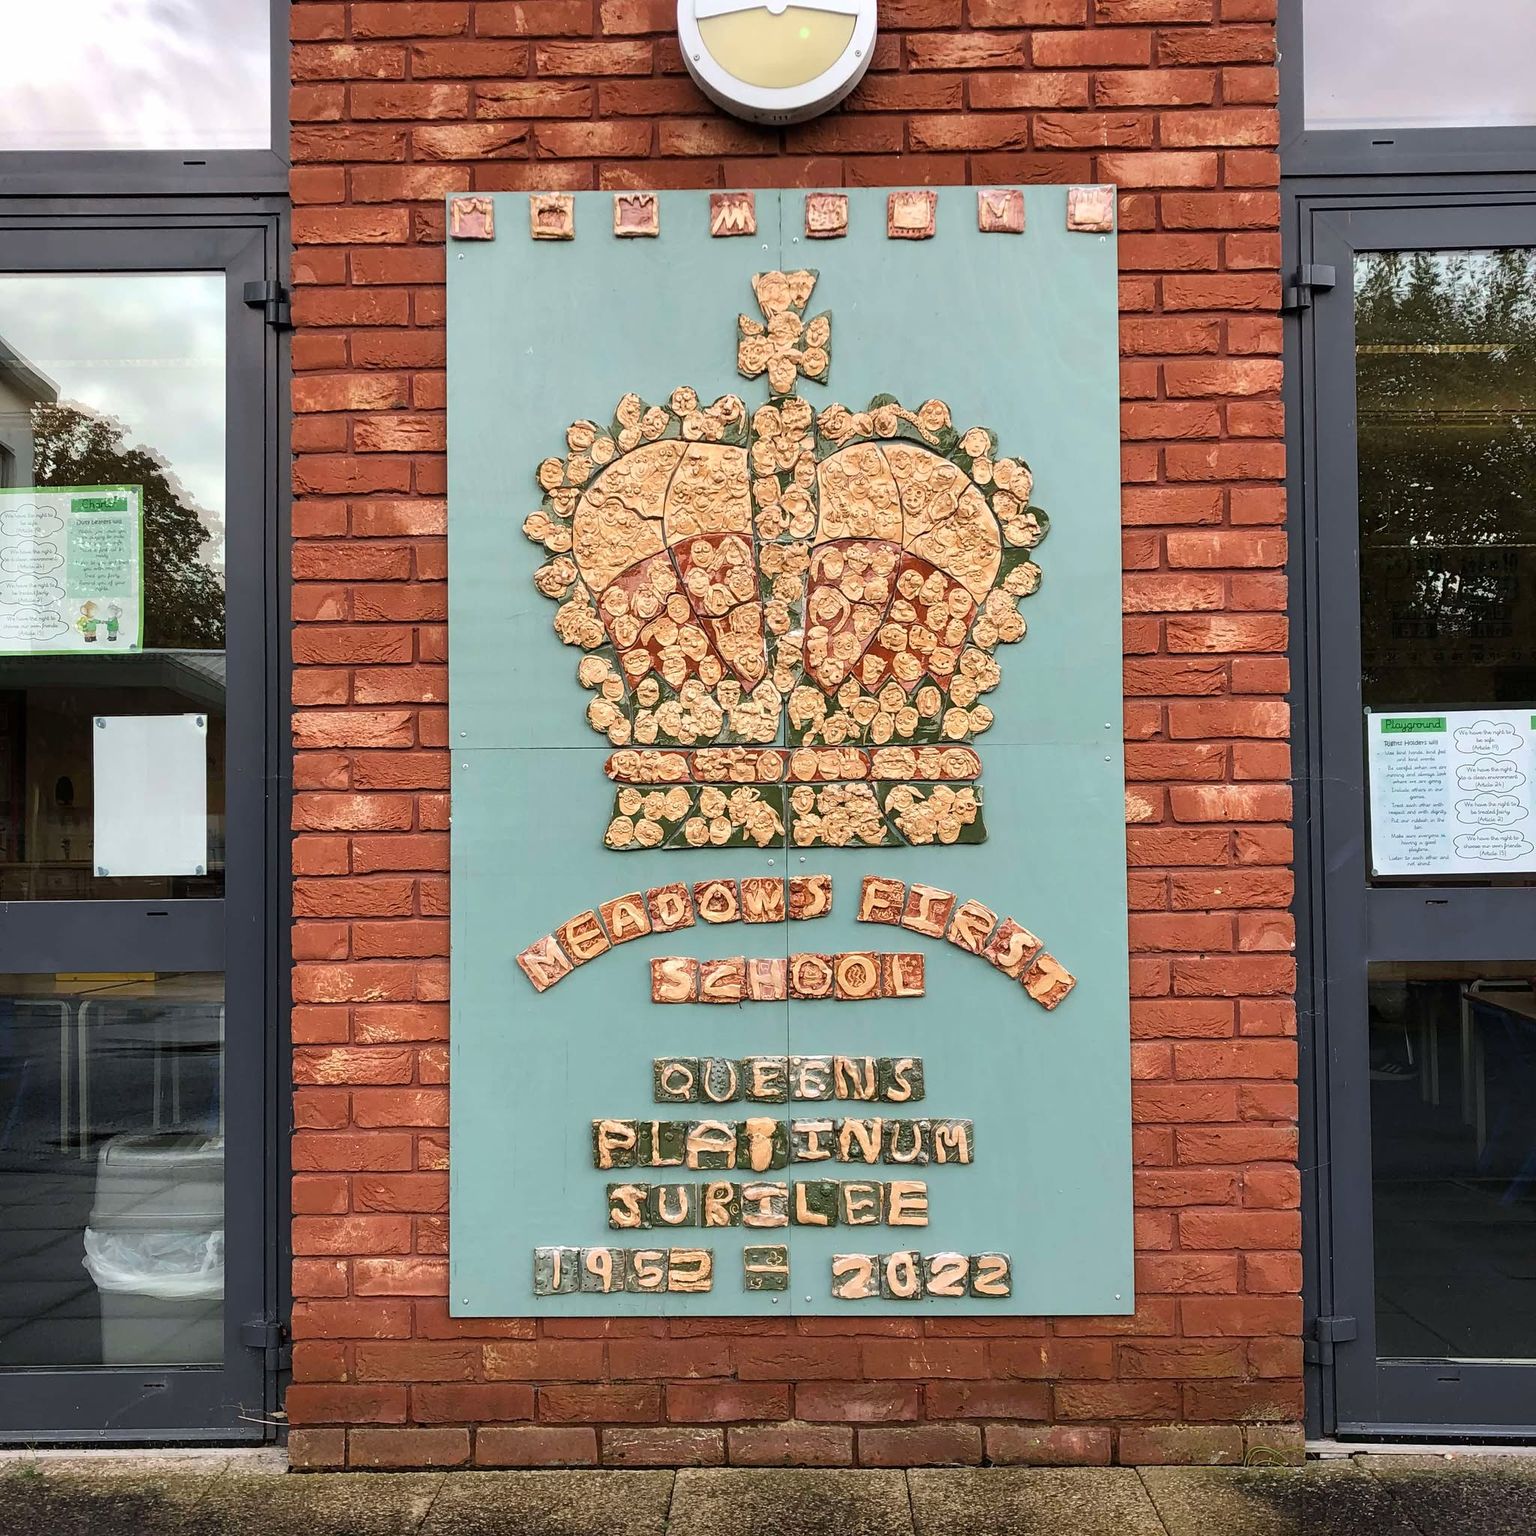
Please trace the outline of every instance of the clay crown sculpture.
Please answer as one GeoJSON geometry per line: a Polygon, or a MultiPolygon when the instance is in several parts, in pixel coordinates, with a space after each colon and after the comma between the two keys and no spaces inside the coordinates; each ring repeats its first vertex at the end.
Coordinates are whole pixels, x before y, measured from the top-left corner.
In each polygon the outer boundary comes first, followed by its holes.
{"type": "Polygon", "coordinates": [[[576,675],[593,696],[586,717],[615,747],[606,771],[619,786],[605,840],[610,848],[885,846],[982,841],[980,761],[970,743],[994,723],[984,698],[1001,680],[995,647],[1024,637],[1019,605],[1041,581],[1030,553],[1048,531],[1045,514],[1030,504],[1032,473],[1022,459],[998,456],[995,434],[981,426],[957,431],[946,403],[931,398],[911,410],[884,394],[857,413],[834,403],[818,411],[793,392],[799,375],[824,383],[830,370],[831,315],[804,316],[818,274],[806,271],[760,273],[751,280],[763,318],[738,317],[738,372],[750,379],[766,373],[771,400],[752,411],[734,394],[703,405],[693,388],[678,388],[662,406],[625,394],[608,424],[579,420],[566,431],[568,452],[537,467],[544,503],[522,526],[551,556],[533,579],[558,606],[553,625],[561,640],[585,652],[576,675]]]}

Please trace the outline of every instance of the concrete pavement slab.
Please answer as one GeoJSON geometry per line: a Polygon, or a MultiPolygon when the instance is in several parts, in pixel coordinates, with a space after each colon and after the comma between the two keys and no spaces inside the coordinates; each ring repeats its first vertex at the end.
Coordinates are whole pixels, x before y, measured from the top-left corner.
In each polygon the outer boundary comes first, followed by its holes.
{"type": "Polygon", "coordinates": [[[277,1477],[230,1472],[213,1483],[176,1530],[177,1536],[238,1536],[242,1533],[257,1533],[261,1536],[416,1536],[444,1483],[444,1473],[293,1475],[277,1477]]]}
{"type": "Polygon", "coordinates": [[[688,1469],[677,1472],[667,1536],[729,1536],[737,1532],[760,1536],[912,1536],[913,1529],[905,1476],[901,1471],[830,1469],[688,1469]]]}
{"type": "Polygon", "coordinates": [[[1438,1536],[1529,1536],[1536,1528],[1536,1456],[1449,1454],[1407,1455],[1370,1454],[1355,1458],[1356,1464],[1388,1490],[1394,1502],[1419,1530],[1438,1536]]]}
{"type": "Polygon", "coordinates": [[[988,1468],[913,1470],[908,1475],[917,1536],[1091,1536],[1164,1536],[1163,1526],[1134,1468],[988,1468]]]}
{"type": "Polygon", "coordinates": [[[1418,1528],[1399,1510],[1387,1489],[1346,1460],[1289,1468],[1147,1467],[1140,1474],[1169,1536],[1324,1536],[1419,1536],[1418,1528]]]}
{"type": "Polygon", "coordinates": [[[456,1473],[449,1475],[419,1536],[609,1536],[663,1536],[672,1494],[674,1472],[604,1471],[577,1470],[456,1473]]]}
{"type": "Polygon", "coordinates": [[[125,1457],[9,1461],[0,1470],[0,1536],[167,1536],[184,1531],[200,1502],[226,1471],[225,1459],[143,1460],[125,1457]]]}

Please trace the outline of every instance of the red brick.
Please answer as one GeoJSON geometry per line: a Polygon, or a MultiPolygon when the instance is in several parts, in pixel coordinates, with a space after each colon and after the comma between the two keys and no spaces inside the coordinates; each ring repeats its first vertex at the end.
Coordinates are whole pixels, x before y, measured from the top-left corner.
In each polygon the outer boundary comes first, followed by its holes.
{"type": "Polygon", "coordinates": [[[787,1419],[790,1414],[790,1390],[789,1386],[764,1383],[752,1384],[721,1381],[702,1382],[670,1382],[665,1389],[666,1415],[670,1421],[689,1423],[725,1423],[787,1419]]]}
{"type": "MultiPolygon", "coordinates": [[[[1229,1422],[1243,1420],[1245,1445],[1252,1449],[1256,1435],[1265,1433],[1253,1421],[1285,1424],[1288,1420],[1294,1427],[1287,1432],[1287,1441],[1291,1446],[1298,1435],[1304,1400],[1302,1383],[1298,1378],[1287,1381],[1263,1380],[1244,1382],[1191,1382],[1185,1391],[1185,1409],[1192,1417],[1229,1422]]],[[[1295,1452],[1288,1449],[1283,1454],[1294,1464],[1295,1452]]],[[[1268,1464],[1285,1464],[1279,1456],[1268,1464]]],[[[1300,1370],[1299,1364],[1289,1374],[1295,1376],[1300,1370]]]]}
{"type": "MultiPolygon", "coordinates": [[[[1090,97],[1090,78],[1082,74],[1036,69],[1016,74],[985,73],[971,77],[967,87],[970,107],[979,110],[1034,108],[1069,109],[1087,107],[1090,97]]],[[[911,87],[903,84],[901,96],[904,105],[911,87]]],[[[924,103],[914,101],[906,110],[922,110],[924,103]]],[[[957,99],[941,105],[958,107],[961,102],[957,99]]],[[[878,77],[866,77],[866,81],[873,80],[879,85],[878,77]]],[[[1110,101],[1100,105],[1121,105],[1110,101]]]]}
{"type": "Polygon", "coordinates": [[[414,1421],[424,1424],[453,1423],[493,1423],[531,1419],[534,1411],[534,1393],[531,1387],[508,1384],[471,1384],[453,1385],[430,1384],[414,1387],[410,1398],[414,1421]]]}
{"type": "Polygon", "coordinates": [[[1101,1339],[1068,1339],[1052,1338],[1043,1340],[996,1340],[990,1348],[990,1358],[995,1376],[1035,1381],[1065,1378],[1107,1378],[1113,1374],[1113,1351],[1108,1342],[1101,1339]]]}
{"type": "Polygon", "coordinates": [[[374,1470],[464,1466],[470,1459],[469,1430],[464,1428],[429,1428],[367,1429],[350,1430],[348,1438],[348,1463],[351,1468],[374,1470]]]}
{"type": "Polygon", "coordinates": [[[852,1465],[854,1432],[851,1428],[828,1425],[784,1425],[732,1426],[727,1431],[727,1458],[733,1466],[836,1467],[852,1465]]]}
{"type": "MultiPolygon", "coordinates": [[[[1159,1123],[1184,1124],[1204,1122],[1223,1123],[1236,1119],[1236,1091],[1230,1084],[1196,1082],[1142,1083],[1132,1085],[1132,1118],[1138,1123],[1159,1123]]],[[[1216,1247],[1231,1245],[1211,1244],[1216,1247]]]]}
{"type": "MultiPolygon", "coordinates": [[[[954,69],[1023,68],[1027,62],[1027,39],[1024,34],[999,32],[963,34],[915,33],[906,36],[906,54],[910,67],[917,70],[938,69],[954,69]]],[[[973,14],[978,5],[986,6],[992,0],[970,0],[973,14]]],[[[1035,63],[1048,62],[1037,57],[1035,63]]]]}
{"type": "Polygon", "coordinates": [[[1176,738],[1248,736],[1285,736],[1289,727],[1289,710],[1286,704],[1278,701],[1222,700],[1173,701],[1169,706],[1169,734],[1176,738]]]}
{"type": "Polygon", "coordinates": [[[601,1433],[602,1463],[606,1466],[661,1467],[718,1466],[725,1461],[724,1431],[720,1429],[690,1428],[605,1428],[601,1433]]]}
{"type": "Polygon", "coordinates": [[[1186,1382],[1204,1379],[1241,1378],[1247,1373],[1246,1348],[1241,1341],[1186,1340],[1176,1341],[1126,1341],[1120,1346],[1118,1357],[1121,1377],[1125,1379],[1172,1380],[1186,1382]]]}
{"type": "Polygon", "coordinates": [[[345,1466],[346,1434],[345,1429],[291,1429],[287,1438],[287,1455],[290,1469],[297,1472],[341,1470],[345,1466]]]}
{"type": "Polygon", "coordinates": [[[541,1385],[538,1390],[538,1418],[548,1422],[652,1424],[661,1418],[661,1389],[655,1386],[600,1384],[600,1367],[592,1384],[561,1384],[541,1385]]]}
{"type": "Polygon", "coordinates": [[[403,48],[387,46],[360,46],[342,43],[311,46],[297,45],[290,52],[291,78],[296,81],[366,79],[403,79],[405,72],[405,56],[403,48]]]}
{"type": "Polygon", "coordinates": [[[1176,1416],[1179,1410],[1180,1391],[1177,1383],[1138,1381],[1118,1382],[1060,1383],[1054,1389],[1055,1417],[1060,1420],[1112,1421],[1142,1419],[1166,1420],[1176,1416]]]}
{"type": "MultiPolygon", "coordinates": [[[[973,27],[1006,26],[1034,27],[1081,25],[1087,18],[1090,0],[967,0],[966,19],[973,27]]],[[[882,24],[894,27],[900,23],[890,20],[882,12],[882,24]]],[[[958,21],[958,10],[953,20],[958,21]]]]}
{"type": "Polygon", "coordinates": [[[579,0],[489,0],[478,0],[474,8],[476,33],[480,36],[581,36],[591,28],[591,10],[579,0]]]}
{"type": "Polygon", "coordinates": [[[1111,1431],[1106,1428],[1059,1426],[1035,1428],[1006,1424],[988,1424],[984,1431],[987,1463],[995,1465],[1037,1465],[1041,1466],[1108,1465],[1111,1459],[1112,1445],[1111,1431]]]}
{"type": "MultiPolygon", "coordinates": [[[[1111,30],[1044,32],[1034,35],[1031,60],[1037,67],[1062,68],[1133,66],[1147,66],[1151,60],[1151,34],[1144,30],[1111,30]]],[[[971,0],[974,17],[975,0],[971,0]]]]}
{"type": "Polygon", "coordinates": [[[358,1385],[337,1384],[313,1385],[296,1383],[288,1388],[283,1402],[290,1423],[297,1425],[326,1424],[404,1424],[407,1419],[407,1392],[405,1386],[380,1384],[358,1385]]]}
{"type": "Polygon", "coordinates": [[[1101,24],[1119,24],[1200,23],[1213,21],[1214,0],[1095,0],[1095,18],[1101,24]]]}
{"type": "Polygon", "coordinates": [[[920,1416],[921,1387],[898,1382],[812,1382],[799,1382],[795,1388],[795,1414],[801,1420],[826,1422],[881,1423],[913,1421],[920,1416]]]}
{"type": "Polygon", "coordinates": [[[1269,1297],[1232,1297],[1190,1297],[1181,1302],[1181,1313],[1185,1335],[1192,1338],[1206,1336],[1233,1337],[1300,1334],[1302,1304],[1299,1296],[1269,1297]]]}
{"type": "MultiPolygon", "coordinates": [[[[742,1381],[821,1379],[833,1381],[857,1380],[861,1375],[858,1345],[851,1341],[785,1337],[744,1339],[735,1344],[737,1375],[742,1381]]],[[[894,1372],[870,1370],[870,1376],[894,1375],[894,1372]]]]}
{"type": "Polygon", "coordinates": [[[1237,1292],[1241,1270],[1238,1256],[1230,1253],[1207,1254],[1179,1252],[1164,1254],[1144,1254],[1137,1257],[1136,1266],[1138,1292],[1186,1294],[1212,1293],[1221,1294],[1237,1292]]]}
{"type": "Polygon", "coordinates": [[[1243,1433],[1240,1427],[1196,1424],[1170,1424],[1153,1426],[1127,1426],[1120,1431],[1119,1462],[1123,1465],[1215,1465],[1242,1462],[1244,1453],[1243,1433]]]}
{"type": "Polygon", "coordinates": [[[988,1375],[986,1348],[983,1344],[949,1340],[930,1340],[915,1341],[873,1341],[863,1345],[863,1362],[866,1375],[874,1379],[945,1378],[982,1378],[988,1375]]]}
{"type": "Polygon", "coordinates": [[[597,1431],[589,1427],[558,1427],[542,1425],[479,1428],[475,1433],[475,1465],[485,1467],[522,1467],[595,1466],[598,1460],[597,1431]]]}
{"type": "Polygon", "coordinates": [[[469,7],[467,0],[402,0],[402,3],[355,3],[350,6],[351,34],[354,38],[405,38],[458,35],[468,31],[469,7]]]}
{"type": "Polygon", "coordinates": [[[1134,1001],[1131,1011],[1132,1038],[1227,1038],[1233,1033],[1234,1004],[1227,1000],[1178,998],[1134,1001]]]}
{"type": "Polygon", "coordinates": [[[1203,1209],[1178,1212],[1177,1224],[1181,1245],[1212,1249],[1293,1249],[1299,1246],[1300,1222],[1297,1212],[1203,1209]]]}
{"type": "Polygon", "coordinates": [[[931,1423],[907,1427],[857,1429],[858,1464],[868,1467],[900,1467],[951,1465],[979,1465],[982,1458],[982,1435],[980,1427],[973,1424],[952,1424],[931,1423]]]}
{"type": "Polygon", "coordinates": [[[1250,1294],[1263,1293],[1297,1294],[1302,1288],[1302,1260],[1300,1254],[1287,1252],[1275,1253],[1250,1253],[1243,1256],[1243,1286],[1250,1294]]]}
{"type": "Polygon", "coordinates": [[[1150,827],[1133,829],[1127,835],[1129,861],[1133,867],[1170,865],[1218,865],[1230,862],[1230,845],[1228,835],[1219,829],[1203,829],[1150,827]]]}
{"type": "Polygon", "coordinates": [[[932,1382],[925,1389],[927,1413],[936,1419],[981,1419],[1046,1420],[1050,1417],[1050,1388],[1046,1383],[1031,1381],[932,1382]]]}
{"type": "Polygon", "coordinates": [[[535,49],[534,64],[536,74],[549,76],[567,76],[646,75],[652,71],[652,49],[650,43],[582,41],[578,42],[541,44],[535,49]]]}
{"type": "Polygon", "coordinates": [[[1275,56],[1274,28],[1270,26],[1222,26],[1187,30],[1173,29],[1158,34],[1157,61],[1160,65],[1242,63],[1269,63],[1275,56]]]}
{"type": "Polygon", "coordinates": [[[1122,71],[1102,70],[1093,76],[1093,94],[1095,106],[1102,107],[1204,106],[1214,99],[1216,75],[1214,70],[1171,70],[1131,69],[1122,71]]]}

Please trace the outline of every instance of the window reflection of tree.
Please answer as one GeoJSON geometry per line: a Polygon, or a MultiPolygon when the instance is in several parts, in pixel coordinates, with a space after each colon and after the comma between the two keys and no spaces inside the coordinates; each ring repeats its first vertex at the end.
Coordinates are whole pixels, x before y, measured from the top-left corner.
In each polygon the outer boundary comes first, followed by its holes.
{"type": "Polygon", "coordinates": [[[152,448],[129,445],[123,424],[78,402],[34,405],[32,413],[35,483],[48,486],[137,485],[143,488],[144,642],[146,649],[222,649],[224,644],[224,593],[222,575],[207,562],[223,551],[203,548],[213,542],[193,499],[180,484],[163,456],[152,448]]]}
{"type": "Polygon", "coordinates": [[[1536,252],[1504,250],[1488,252],[1365,254],[1356,263],[1356,322],[1363,657],[1366,702],[1381,705],[1422,703],[1440,706],[1536,698],[1536,558],[1536,252]]]}

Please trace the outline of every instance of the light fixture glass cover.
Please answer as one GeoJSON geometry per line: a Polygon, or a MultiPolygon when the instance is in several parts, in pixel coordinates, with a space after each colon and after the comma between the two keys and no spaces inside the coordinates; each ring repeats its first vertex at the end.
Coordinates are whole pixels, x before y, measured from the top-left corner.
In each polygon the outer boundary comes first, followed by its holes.
{"type": "Polygon", "coordinates": [[[718,105],[738,116],[761,123],[793,123],[809,119],[835,106],[855,87],[869,65],[876,29],[876,0],[697,0],[678,0],[678,31],[686,64],[697,85],[718,105]]]}

